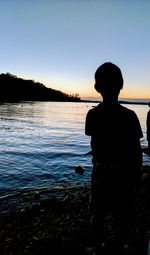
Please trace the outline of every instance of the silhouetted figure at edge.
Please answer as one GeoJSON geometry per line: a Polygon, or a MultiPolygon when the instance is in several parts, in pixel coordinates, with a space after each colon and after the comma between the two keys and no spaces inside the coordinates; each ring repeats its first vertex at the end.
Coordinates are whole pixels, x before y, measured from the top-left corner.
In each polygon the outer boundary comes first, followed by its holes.
{"type": "MultiPolygon", "coordinates": [[[[147,135],[148,147],[148,151],[150,154],[150,109],[147,114],[147,118],[146,122],[147,126],[147,135]]],[[[150,107],[150,102],[148,102],[148,106],[150,107]]]]}
{"type": "Polygon", "coordinates": [[[91,198],[92,220],[92,226],[96,251],[96,254],[101,254],[102,244],[105,243],[104,224],[106,213],[112,213],[114,220],[115,244],[115,254],[119,255],[123,254],[124,247],[127,243],[128,233],[130,229],[134,227],[135,211],[135,188],[140,177],[140,170],[142,163],[142,152],[140,142],[140,138],[143,136],[139,121],[134,111],[128,109],[122,106],[118,102],[118,95],[123,86],[123,79],[121,71],[117,66],[109,62],[101,65],[97,70],[95,74],[95,90],[100,93],[104,101],[88,112],[86,118],[85,131],[86,135],[91,136],[91,145],[93,157],[93,167],[91,179],[91,198]]]}

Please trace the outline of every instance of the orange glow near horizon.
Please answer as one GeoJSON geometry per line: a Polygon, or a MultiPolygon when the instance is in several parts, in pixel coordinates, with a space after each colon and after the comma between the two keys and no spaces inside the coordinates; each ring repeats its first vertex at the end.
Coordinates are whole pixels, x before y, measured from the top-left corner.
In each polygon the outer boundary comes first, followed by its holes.
{"type": "MultiPolygon", "coordinates": [[[[79,94],[79,97],[82,98],[101,98],[101,95],[97,92],[95,91],[94,86],[94,81],[81,81],[77,80],[73,81],[74,80],[69,80],[69,81],[61,79],[60,80],[56,79],[58,80],[53,80],[46,85],[48,87],[50,87],[54,89],[59,90],[70,95],[75,94],[79,94]]],[[[146,88],[142,89],[142,86],[138,85],[126,85],[126,83],[121,91],[120,90],[119,98],[128,99],[126,98],[132,99],[130,98],[138,99],[136,98],[143,99],[149,99],[150,97],[150,91],[148,85],[146,88]]]]}
{"type": "Polygon", "coordinates": [[[121,90],[119,97],[124,98],[137,98],[146,99],[150,98],[150,94],[149,96],[148,91],[143,90],[145,91],[141,90],[143,89],[130,89],[132,88],[128,89],[121,90]]]}
{"type": "MultiPolygon", "coordinates": [[[[138,99],[136,98],[143,99],[150,99],[150,94],[149,96],[147,92],[147,95],[144,91],[143,93],[140,91],[135,91],[137,92],[133,91],[134,92],[127,91],[123,90],[125,91],[121,91],[119,95],[119,98],[128,99],[138,99]]],[[[81,98],[98,98],[102,96],[99,93],[95,92],[91,93],[89,93],[79,94],[81,98]]]]}
{"type": "MultiPolygon", "coordinates": [[[[128,99],[150,99],[150,97],[149,88],[148,88],[144,90],[140,87],[142,86],[124,86],[124,88],[120,91],[119,98],[128,99]]],[[[101,97],[100,94],[95,91],[93,87],[90,92],[90,90],[85,93],[80,94],[80,97],[84,98],[88,97],[95,98],[101,97]]]]}

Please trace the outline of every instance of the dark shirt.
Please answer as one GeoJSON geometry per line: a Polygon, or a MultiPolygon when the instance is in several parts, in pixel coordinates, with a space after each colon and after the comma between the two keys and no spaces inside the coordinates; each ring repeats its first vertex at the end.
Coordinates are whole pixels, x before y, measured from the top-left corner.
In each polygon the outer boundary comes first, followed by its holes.
{"type": "Polygon", "coordinates": [[[86,135],[91,136],[91,145],[93,156],[93,162],[97,162],[120,166],[124,165],[126,167],[140,167],[142,163],[142,154],[140,142],[140,138],[143,136],[141,128],[139,121],[135,112],[124,107],[117,103],[112,106],[108,106],[102,103],[97,106],[88,112],[86,118],[85,131],[86,135]]]}
{"type": "Polygon", "coordinates": [[[147,122],[146,120],[147,128],[147,140],[150,141],[150,110],[147,115],[147,122]]]}

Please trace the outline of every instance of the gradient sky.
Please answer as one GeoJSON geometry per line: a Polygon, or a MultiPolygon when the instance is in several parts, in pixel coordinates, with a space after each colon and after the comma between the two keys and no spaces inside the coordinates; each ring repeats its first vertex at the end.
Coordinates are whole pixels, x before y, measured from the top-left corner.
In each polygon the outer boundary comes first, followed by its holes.
{"type": "Polygon", "coordinates": [[[0,73],[5,72],[9,72],[23,78],[42,82],[47,86],[70,94],[75,93],[79,93],[81,97],[99,97],[98,93],[94,89],[94,73],[98,66],[105,62],[110,61],[121,67],[124,79],[124,88],[119,97],[150,98],[150,1],[146,0],[44,0],[0,0],[0,73]]]}

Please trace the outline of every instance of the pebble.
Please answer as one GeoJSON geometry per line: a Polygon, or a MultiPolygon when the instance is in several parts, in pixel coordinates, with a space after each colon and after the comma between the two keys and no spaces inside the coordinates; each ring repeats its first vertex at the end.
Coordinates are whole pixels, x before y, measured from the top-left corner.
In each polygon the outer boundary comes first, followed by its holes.
{"type": "Polygon", "coordinates": [[[84,172],[84,168],[82,166],[78,166],[75,168],[75,172],[82,175],[84,172]]]}

